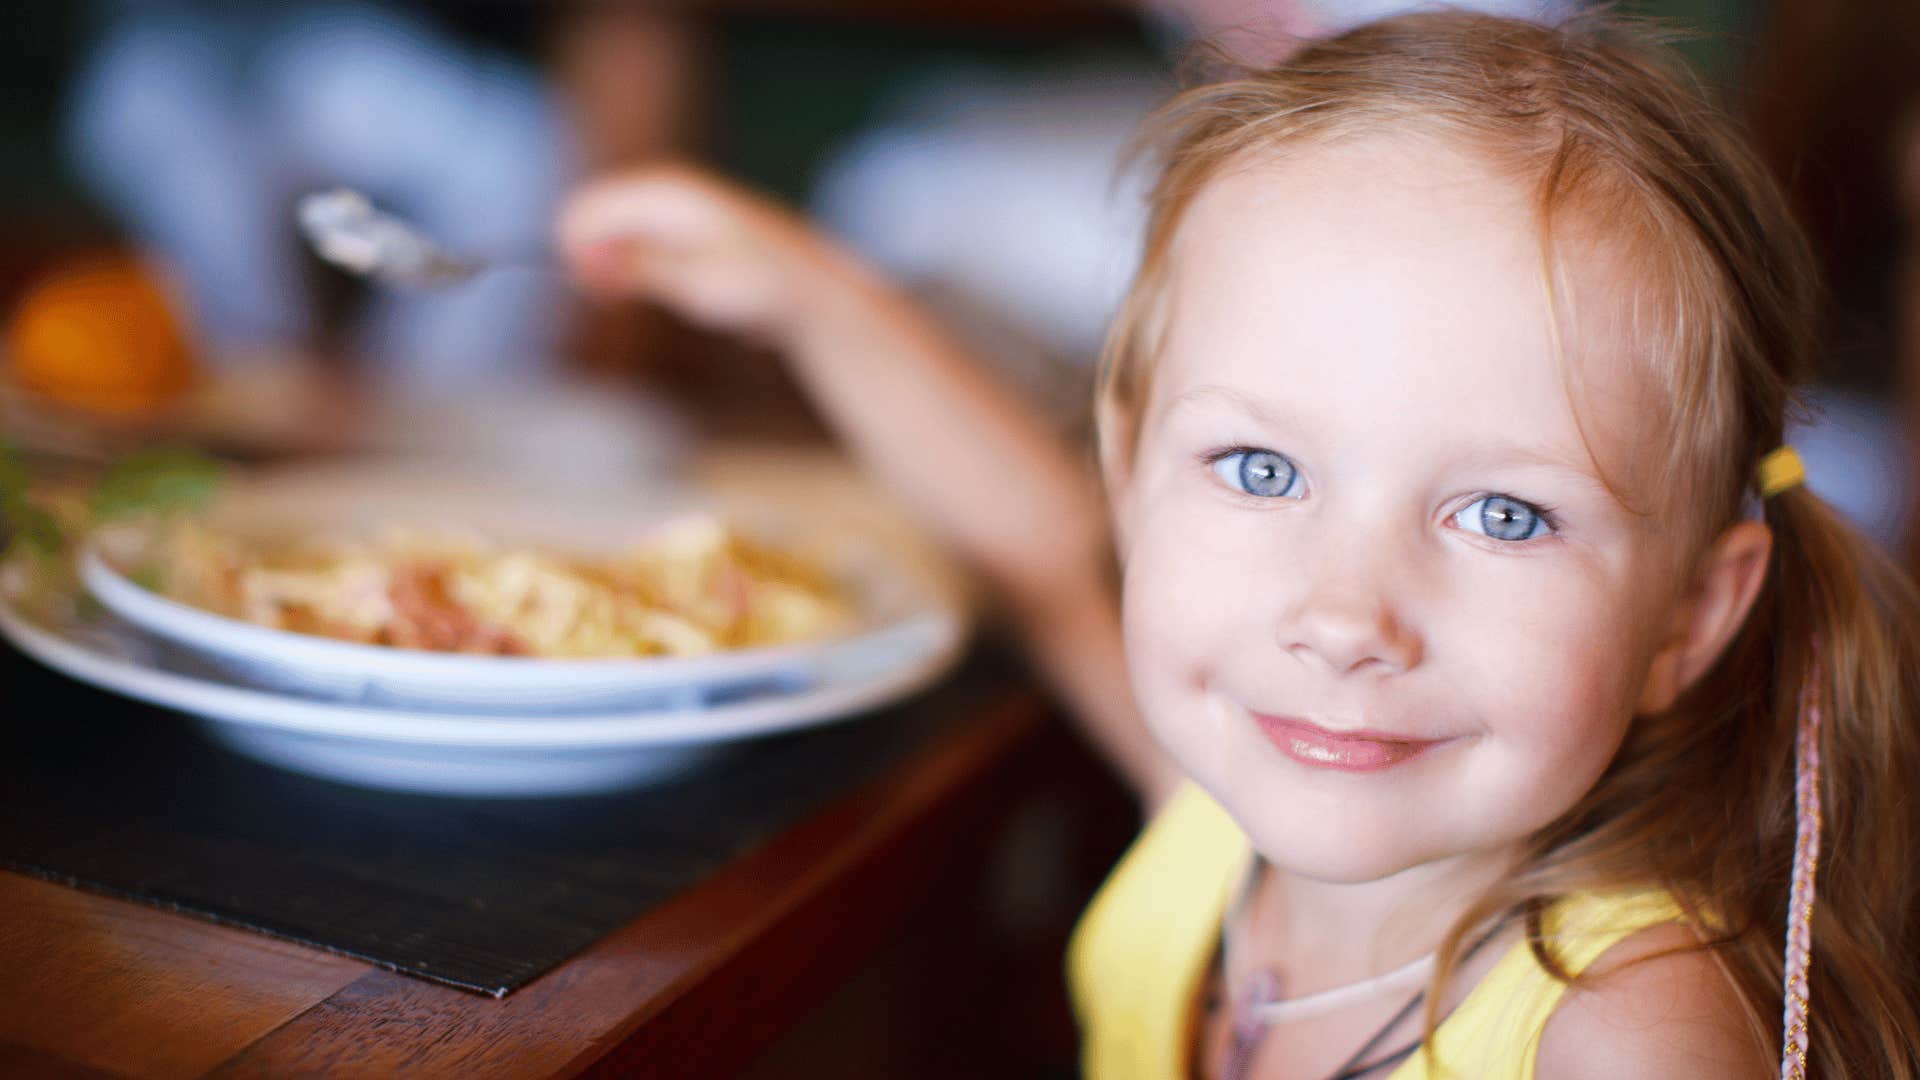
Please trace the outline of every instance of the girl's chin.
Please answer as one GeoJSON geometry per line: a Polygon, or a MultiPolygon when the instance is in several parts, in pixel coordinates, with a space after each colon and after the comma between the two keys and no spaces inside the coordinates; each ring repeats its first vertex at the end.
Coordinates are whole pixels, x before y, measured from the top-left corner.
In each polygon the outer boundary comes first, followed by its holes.
{"type": "MultiPolygon", "coordinates": [[[[1289,823],[1283,827],[1248,829],[1252,844],[1266,862],[1286,873],[1329,884],[1362,884],[1386,879],[1430,860],[1430,853],[1398,841],[1404,835],[1400,830],[1380,831],[1354,827],[1352,823],[1315,814],[1290,814],[1265,819],[1289,823]]],[[[1241,820],[1261,820],[1256,815],[1241,820]]]]}
{"type": "MultiPolygon", "coordinates": [[[[1322,814],[1274,815],[1265,820],[1292,823],[1288,826],[1248,830],[1254,848],[1269,865],[1289,875],[1324,884],[1357,886],[1380,882],[1417,870],[1437,871],[1438,878],[1450,878],[1461,872],[1478,878],[1487,867],[1506,863],[1526,837],[1460,837],[1458,843],[1450,843],[1445,835],[1410,836],[1404,827],[1375,828],[1382,823],[1334,819],[1322,814]],[[1319,822],[1319,828],[1296,823],[1319,822]]],[[[1416,874],[1423,881],[1434,875],[1416,874]]]]}

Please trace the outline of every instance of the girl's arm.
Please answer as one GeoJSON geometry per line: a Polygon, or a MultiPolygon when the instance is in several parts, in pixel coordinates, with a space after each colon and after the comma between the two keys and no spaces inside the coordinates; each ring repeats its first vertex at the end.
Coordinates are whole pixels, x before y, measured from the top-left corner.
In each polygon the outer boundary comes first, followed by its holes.
{"type": "Polygon", "coordinates": [[[704,326],[758,337],[783,353],[809,395],[859,460],[980,573],[1007,607],[1041,668],[1096,746],[1151,805],[1170,791],[1178,776],[1137,715],[1125,671],[1103,504],[1095,478],[1019,400],[996,382],[931,320],[869,268],[791,214],[743,191],[684,167],[656,167],[591,184],[568,201],[558,233],[563,254],[582,281],[602,292],[651,298],[704,326]]]}

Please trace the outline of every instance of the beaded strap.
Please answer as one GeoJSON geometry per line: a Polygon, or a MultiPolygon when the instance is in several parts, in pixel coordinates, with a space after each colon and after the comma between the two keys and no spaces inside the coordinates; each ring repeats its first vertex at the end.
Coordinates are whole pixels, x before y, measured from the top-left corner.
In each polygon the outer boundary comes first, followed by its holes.
{"type": "Polygon", "coordinates": [[[1819,793],[1819,732],[1821,724],[1820,668],[1817,652],[1802,689],[1795,769],[1796,838],[1789,903],[1784,970],[1783,1037],[1781,1071],[1782,1080],[1805,1080],[1809,1006],[1808,971],[1811,960],[1811,927],[1822,821],[1819,793]]]}

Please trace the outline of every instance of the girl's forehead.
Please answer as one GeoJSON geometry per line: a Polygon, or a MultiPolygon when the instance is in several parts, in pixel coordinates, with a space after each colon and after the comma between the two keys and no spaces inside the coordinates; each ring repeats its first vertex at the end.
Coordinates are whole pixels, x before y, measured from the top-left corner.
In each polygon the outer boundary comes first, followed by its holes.
{"type": "MultiPolygon", "coordinates": [[[[1482,274],[1497,268],[1507,278],[1539,279],[1540,240],[1527,187],[1430,136],[1382,135],[1331,142],[1306,143],[1285,153],[1249,154],[1227,165],[1202,185],[1182,218],[1170,256],[1176,288],[1184,278],[1243,275],[1258,267],[1263,277],[1291,274],[1304,287],[1340,280],[1329,275],[1357,273],[1388,275],[1434,258],[1478,262],[1482,274]]],[[[1478,280],[1457,279],[1458,292],[1471,293],[1478,280]]]]}
{"type": "Polygon", "coordinates": [[[1563,245],[1550,269],[1530,190],[1477,158],[1429,138],[1394,136],[1310,146],[1289,155],[1247,159],[1214,176],[1189,205],[1170,254],[1164,347],[1154,377],[1153,410],[1198,386],[1219,385],[1256,397],[1292,399],[1294,412],[1348,428],[1365,417],[1442,439],[1463,432],[1540,445],[1551,453],[1597,456],[1603,470],[1633,472],[1647,401],[1642,366],[1633,362],[1632,302],[1608,259],[1563,245]]]}

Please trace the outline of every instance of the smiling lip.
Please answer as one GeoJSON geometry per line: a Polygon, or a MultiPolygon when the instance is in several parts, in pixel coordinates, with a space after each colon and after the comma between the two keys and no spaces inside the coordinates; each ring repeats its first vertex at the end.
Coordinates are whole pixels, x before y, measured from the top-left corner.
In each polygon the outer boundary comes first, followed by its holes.
{"type": "Polygon", "coordinates": [[[1376,772],[1404,763],[1446,740],[1421,740],[1368,731],[1335,732],[1296,718],[1255,714],[1254,718],[1262,730],[1285,755],[1307,766],[1350,772],[1376,772]]]}

